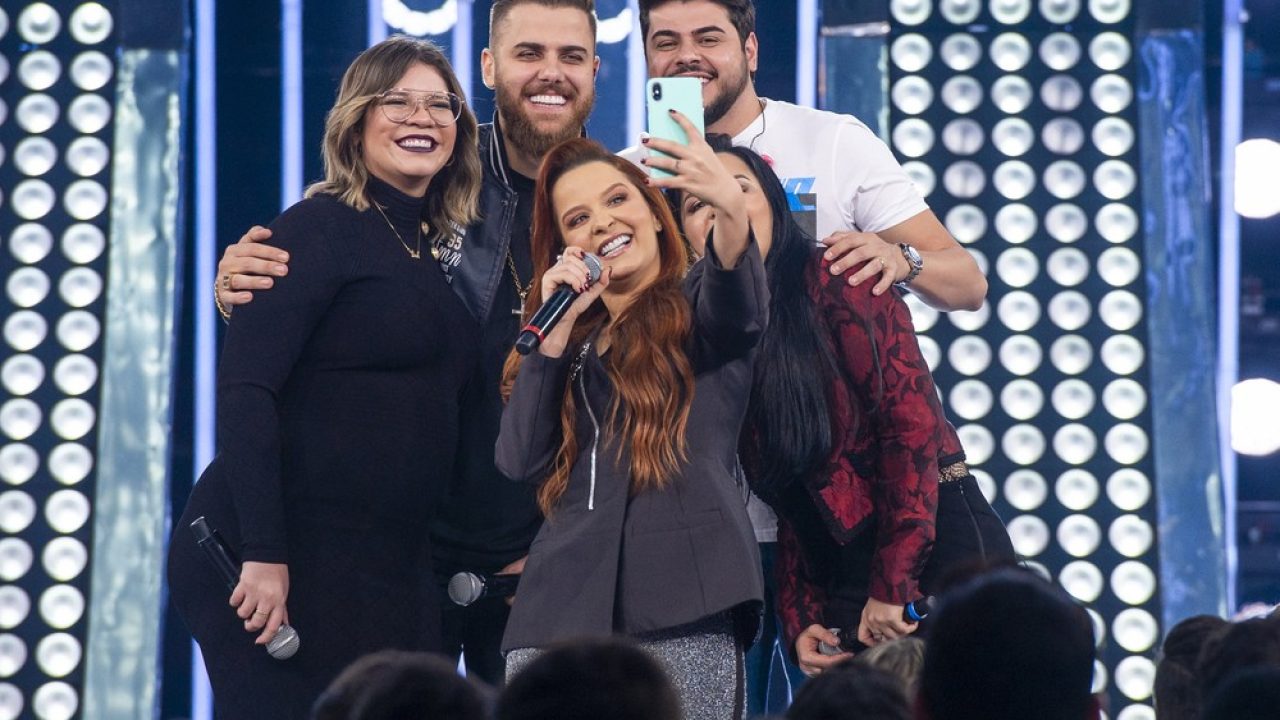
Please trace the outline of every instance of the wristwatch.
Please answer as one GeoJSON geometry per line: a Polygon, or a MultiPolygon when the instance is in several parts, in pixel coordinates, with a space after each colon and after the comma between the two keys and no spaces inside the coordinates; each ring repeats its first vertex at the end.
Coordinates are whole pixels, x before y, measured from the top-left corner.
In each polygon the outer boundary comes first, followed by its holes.
{"type": "Polygon", "coordinates": [[[902,280],[895,284],[902,289],[906,289],[916,278],[922,271],[924,264],[923,258],[917,250],[909,244],[905,243],[899,243],[899,247],[904,257],[907,261],[911,268],[909,274],[902,280]]]}

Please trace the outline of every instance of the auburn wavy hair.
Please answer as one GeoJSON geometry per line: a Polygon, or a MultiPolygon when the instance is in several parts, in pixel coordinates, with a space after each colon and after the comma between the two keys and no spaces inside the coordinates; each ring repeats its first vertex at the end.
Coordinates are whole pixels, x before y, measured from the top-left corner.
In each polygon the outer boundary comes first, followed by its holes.
{"type": "MultiPolygon", "coordinates": [[[[691,311],[682,286],[691,255],[662,192],[645,184],[643,171],[593,141],[578,137],[555,146],[543,160],[535,188],[531,244],[534,278],[523,310],[526,321],[542,303],[541,278],[565,248],[552,199],[554,186],[567,172],[592,163],[603,163],[619,171],[642,197],[658,220],[659,275],[619,317],[612,318],[611,345],[605,365],[615,391],[605,432],[619,432],[618,457],[626,446],[630,451],[630,493],[666,487],[687,455],[686,430],[694,389],[694,375],[686,350],[691,327],[691,311]]],[[[577,409],[572,382],[565,388],[561,413],[562,440],[549,475],[539,488],[538,503],[544,515],[550,516],[565,491],[578,450],[575,426],[577,409]]],[[[567,351],[576,354],[586,338],[610,320],[603,303],[595,303],[576,321],[567,351]]],[[[504,368],[503,395],[508,398],[523,357],[512,351],[504,368]]]]}

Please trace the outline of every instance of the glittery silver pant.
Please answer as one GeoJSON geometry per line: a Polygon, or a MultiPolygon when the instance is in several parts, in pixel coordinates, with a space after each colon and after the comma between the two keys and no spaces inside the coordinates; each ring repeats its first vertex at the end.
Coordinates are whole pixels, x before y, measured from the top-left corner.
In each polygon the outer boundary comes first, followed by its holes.
{"type": "MultiPolygon", "coordinates": [[[[633,636],[639,646],[657,660],[664,667],[681,700],[685,720],[741,720],[744,715],[744,686],[743,653],[734,638],[729,617],[720,615],[677,627],[633,636]]],[[[506,654],[506,674],[508,681],[542,651],[535,648],[518,648],[506,654]]]]}

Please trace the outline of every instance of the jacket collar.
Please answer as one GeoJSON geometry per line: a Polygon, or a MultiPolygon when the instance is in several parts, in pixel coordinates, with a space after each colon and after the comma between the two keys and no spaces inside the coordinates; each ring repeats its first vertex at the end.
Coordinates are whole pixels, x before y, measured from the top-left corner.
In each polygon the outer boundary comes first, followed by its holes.
{"type": "MultiPolygon", "coordinates": [[[[481,158],[488,163],[491,171],[509,189],[513,189],[507,167],[507,157],[505,143],[505,137],[501,127],[499,113],[495,110],[492,121],[488,126],[491,137],[490,141],[487,145],[487,157],[481,158]]],[[[579,137],[589,137],[584,126],[579,137]]]]}

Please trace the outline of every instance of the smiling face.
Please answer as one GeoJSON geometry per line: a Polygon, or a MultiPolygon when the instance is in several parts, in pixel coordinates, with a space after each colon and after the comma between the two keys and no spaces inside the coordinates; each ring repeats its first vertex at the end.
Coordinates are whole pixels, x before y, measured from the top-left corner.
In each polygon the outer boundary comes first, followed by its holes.
{"type": "MultiPolygon", "coordinates": [[[[773,218],[769,204],[758,179],[747,164],[735,155],[720,152],[717,157],[738,182],[745,196],[748,219],[762,258],[766,257],[772,244],[773,218]]],[[[690,245],[698,256],[705,256],[705,244],[715,221],[715,214],[712,208],[691,194],[685,194],[682,198],[680,208],[681,226],[690,245]]]]}
{"type": "MultiPolygon", "coordinates": [[[[361,145],[364,161],[370,173],[404,193],[416,197],[424,195],[432,179],[452,157],[457,134],[456,122],[444,125],[434,120],[425,107],[419,105],[408,119],[402,123],[392,122],[376,100],[365,109],[361,145]]],[[[449,92],[449,88],[439,72],[430,66],[421,63],[412,65],[395,84],[394,88],[418,91],[449,92]]]]}
{"type": "Polygon", "coordinates": [[[560,142],[580,135],[594,103],[594,82],[599,60],[595,55],[595,40],[588,15],[580,9],[568,7],[547,7],[533,2],[512,7],[492,34],[495,45],[482,53],[482,69],[486,85],[496,90],[496,100],[505,140],[523,152],[538,158],[560,142]]]}
{"type": "Polygon", "coordinates": [[[578,247],[599,256],[611,274],[608,292],[618,294],[635,292],[651,284],[659,275],[658,219],[642,193],[625,174],[605,162],[591,162],[568,171],[559,178],[551,192],[552,204],[559,234],[566,246],[578,247]]]}
{"type": "Polygon", "coordinates": [[[686,2],[667,2],[651,10],[649,17],[649,32],[644,41],[650,77],[698,77],[703,83],[704,118],[707,125],[711,126],[724,117],[743,96],[751,81],[749,76],[757,69],[757,41],[753,32],[743,42],[724,7],[708,0],[690,0],[686,2]]]}

